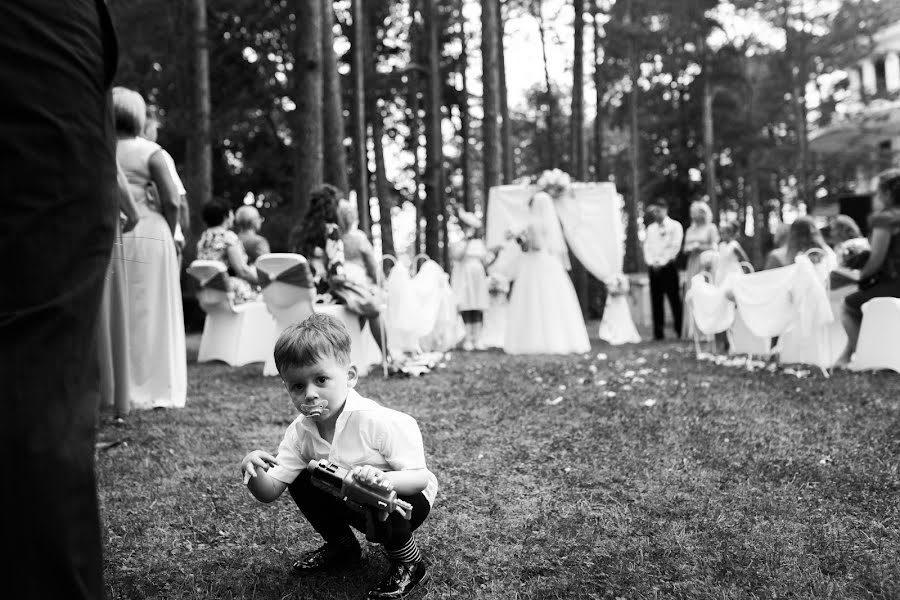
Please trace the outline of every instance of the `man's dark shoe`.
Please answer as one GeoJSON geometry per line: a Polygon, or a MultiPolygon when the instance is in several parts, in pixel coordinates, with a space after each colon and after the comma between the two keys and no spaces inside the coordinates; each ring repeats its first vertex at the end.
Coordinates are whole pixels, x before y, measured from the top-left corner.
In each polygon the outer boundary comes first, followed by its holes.
{"type": "Polygon", "coordinates": [[[406,597],[428,581],[429,577],[425,560],[421,559],[415,562],[392,562],[387,574],[384,579],[368,593],[367,600],[394,600],[406,597]]]}
{"type": "Polygon", "coordinates": [[[332,570],[354,567],[360,565],[361,555],[359,546],[351,547],[326,543],[318,549],[308,552],[292,564],[292,569],[297,574],[308,574],[332,570]]]}

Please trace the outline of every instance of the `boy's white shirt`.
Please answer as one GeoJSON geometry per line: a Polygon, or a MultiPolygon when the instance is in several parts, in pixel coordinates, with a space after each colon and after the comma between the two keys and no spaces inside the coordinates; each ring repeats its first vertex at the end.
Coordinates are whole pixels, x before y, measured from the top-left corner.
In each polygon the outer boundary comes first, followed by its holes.
{"type": "MultiPolygon", "coordinates": [[[[370,399],[364,398],[354,390],[350,388],[342,412],[337,418],[332,444],[322,438],[314,421],[302,415],[295,419],[287,429],[277,452],[277,458],[280,464],[268,469],[268,476],[289,485],[306,468],[310,460],[327,460],[348,468],[360,465],[368,465],[387,471],[396,471],[414,469],[426,469],[423,440],[415,419],[404,413],[387,408],[370,399]]],[[[438,487],[437,478],[429,470],[429,480],[423,494],[431,505],[434,501],[438,487]]]]}

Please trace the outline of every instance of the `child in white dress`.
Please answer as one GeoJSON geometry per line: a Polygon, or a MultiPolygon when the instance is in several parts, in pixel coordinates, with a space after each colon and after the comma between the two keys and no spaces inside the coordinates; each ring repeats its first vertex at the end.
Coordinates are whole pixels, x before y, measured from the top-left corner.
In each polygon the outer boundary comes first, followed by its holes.
{"type": "Polygon", "coordinates": [[[475,214],[460,210],[458,214],[460,224],[465,234],[465,239],[452,245],[451,252],[454,261],[451,277],[451,284],[457,303],[457,308],[465,324],[465,336],[462,348],[467,351],[485,349],[481,337],[485,312],[490,306],[486,266],[489,261],[489,253],[480,235],[482,228],[482,222],[475,214]]]}

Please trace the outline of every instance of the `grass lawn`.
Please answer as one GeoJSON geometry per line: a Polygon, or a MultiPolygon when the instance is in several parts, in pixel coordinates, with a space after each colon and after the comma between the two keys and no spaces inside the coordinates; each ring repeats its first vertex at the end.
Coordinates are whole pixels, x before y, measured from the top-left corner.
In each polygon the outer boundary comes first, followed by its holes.
{"type": "MultiPolygon", "coordinates": [[[[590,357],[512,357],[497,353],[454,353],[444,368],[419,379],[383,379],[377,374],[361,380],[360,392],[417,418],[424,436],[428,461],[441,485],[434,510],[418,535],[432,562],[432,580],[423,598],[497,599],[614,598],[900,598],[900,374],[837,374],[831,379],[745,370],[696,361],[688,344],[664,343],[613,348],[597,343],[590,357]]],[[[263,378],[259,363],[241,368],[191,363],[188,408],[133,413],[124,424],[103,421],[99,442],[122,442],[98,452],[99,485],[104,528],[106,584],[111,598],[357,599],[381,578],[387,562],[372,545],[359,573],[296,579],[289,570],[293,558],[321,544],[287,495],[271,505],[259,504],[240,484],[239,462],[246,452],[259,447],[273,452],[295,414],[277,378],[263,378]]]]}

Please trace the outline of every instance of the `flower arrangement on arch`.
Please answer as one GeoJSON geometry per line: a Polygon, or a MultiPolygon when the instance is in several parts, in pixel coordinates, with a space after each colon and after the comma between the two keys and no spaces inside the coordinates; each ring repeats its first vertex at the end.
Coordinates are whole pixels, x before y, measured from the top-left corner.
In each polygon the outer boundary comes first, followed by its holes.
{"type": "Polygon", "coordinates": [[[559,198],[571,189],[572,180],[569,174],[559,169],[555,168],[554,169],[546,170],[540,175],[536,183],[539,190],[545,192],[555,199],[559,198]]]}

